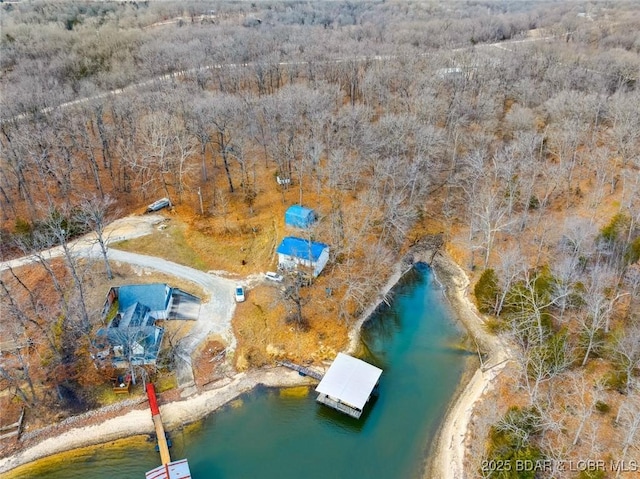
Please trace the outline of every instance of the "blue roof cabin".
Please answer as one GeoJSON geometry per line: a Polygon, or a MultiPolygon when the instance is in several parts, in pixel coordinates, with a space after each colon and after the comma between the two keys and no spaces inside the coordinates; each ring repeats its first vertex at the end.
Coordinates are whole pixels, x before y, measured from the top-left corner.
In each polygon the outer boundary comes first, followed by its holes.
{"type": "Polygon", "coordinates": [[[306,229],[310,227],[317,219],[315,211],[309,208],[304,207],[300,205],[293,205],[287,209],[285,213],[285,225],[287,226],[306,229]]]}
{"type": "Polygon", "coordinates": [[[279,264],[279,268],[286,269],[296,269],[299,265],[313,270],[313,276],[317,277],[323,269],[328,261],[329,257],[329,246],[323,243],[314,242],[295,237],[285,237],[281,243],[277,250],[279,264]]]}

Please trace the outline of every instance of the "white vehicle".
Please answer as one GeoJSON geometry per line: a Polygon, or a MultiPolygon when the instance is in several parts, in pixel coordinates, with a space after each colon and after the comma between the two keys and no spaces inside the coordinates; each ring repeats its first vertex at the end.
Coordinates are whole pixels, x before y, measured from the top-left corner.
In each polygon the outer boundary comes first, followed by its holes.
{"type": "Polygon", "coordinates": [[[236,302],[244,302],[245,300],[245,292],[243,286],[239,285],[237,285],[235,289],[235,298],[236,302]]]}
{"type": "Polygon", "coordinates": [[[265,278],[268,280],[270,280],[276,282],[282,282],[283,280],[283,276],[274,272],[268,272],[265,274],[265,278]]]}

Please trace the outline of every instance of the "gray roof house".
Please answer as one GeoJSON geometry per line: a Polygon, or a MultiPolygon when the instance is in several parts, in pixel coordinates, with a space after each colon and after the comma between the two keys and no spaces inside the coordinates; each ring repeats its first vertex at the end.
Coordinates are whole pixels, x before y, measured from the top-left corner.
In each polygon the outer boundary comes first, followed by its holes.
{"type": "Polygon", "coordinates": [[[158,283],[153,284],[131,285],[119,286],[117,293],[119,304],[119,310],[124,310],[137,303],[145,305],[156,319],[166,319],[171,305],[173,289],[166,284],[158,283]]]}
{"type": "Polygon", "coordinates": [[[97,348],[102,350],[102,359],[111,356],[114,367],[125,367],[128,363],[144,365],[155,364],[159,353],[165,330],[157,325],[156,321],[174,318],[187,319],[196,319],[196,317],[181,317],[178,306],[182,303],[197,304],[199,309],[199,299],[180,290],[161,283],[141,285],[127,285],[111,288],[107,296],[103,310],[104,318],[114,309],[114,304],[117,300],[117,310],[106,328],[102,328],[97,332],[95,344],[97,348]]]}

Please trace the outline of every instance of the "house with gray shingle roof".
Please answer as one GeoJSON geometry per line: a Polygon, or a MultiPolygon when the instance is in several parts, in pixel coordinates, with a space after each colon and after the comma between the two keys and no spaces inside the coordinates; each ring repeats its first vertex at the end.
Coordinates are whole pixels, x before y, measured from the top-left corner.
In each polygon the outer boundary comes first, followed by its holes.
{"type": "Polygon", "coordinates": [[[138,285],[126,285],[110,288],[103,310],[103,316],[108,325],[97,332],[95,344],[102,352],[103,359],[110,355],[114,367],[124,367],[128,364],[155,365],[164,335],[164,329],[158,325],[156,321],[170,319],[196,319],[196,317],[181,317],[179,309],[180,302],[199,305],[199,299],[185,292],[162,283],[138,285]]]}

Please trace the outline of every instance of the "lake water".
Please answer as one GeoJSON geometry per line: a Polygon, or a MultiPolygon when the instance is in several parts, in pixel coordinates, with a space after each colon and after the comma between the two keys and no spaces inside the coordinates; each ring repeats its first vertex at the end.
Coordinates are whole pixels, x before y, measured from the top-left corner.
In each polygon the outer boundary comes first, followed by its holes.
{"type": "MultiPolygon", "coordinates": [[[[383,369],[379,393],[358,421],[316,403],[314,389],[300,388],[289,390],[258,388],[182,432],[173,432],[172,459],[188,458],[194,479],[309,478],[346,478],[388,479],[419,477],[426,454],[455,391],[469,356],[456,347],[461,334],[453,324],[442,293],[428,267],[419,264],[395,287],[392,307],[378,312],[366,323],[362,333],[362,358],[383,369]]],[[[123,478],[144,478],[144,472],[160,464],[152,444],[141,440],[133,444],[94,449],[74,459],[38,470],[33,469],[18,478],[36,477],[50,479],[123,478]]]]}

